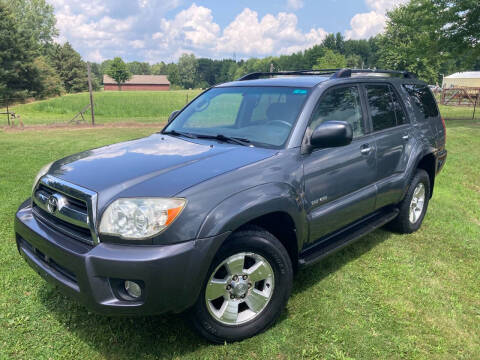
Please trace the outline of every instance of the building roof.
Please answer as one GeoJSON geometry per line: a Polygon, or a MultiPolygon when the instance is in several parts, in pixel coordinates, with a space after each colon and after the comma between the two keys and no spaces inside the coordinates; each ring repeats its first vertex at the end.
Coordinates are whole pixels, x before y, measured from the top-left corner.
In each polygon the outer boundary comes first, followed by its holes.
{"type": "MultiPolygon", "coordinates": [[[[123,84],[132,85],[170,85],[166,75],[132,75],[132,77],[127,81],[123,84]]],[[[103,80],[103,84],[117,84],[114,79],[107,75],[104,75],[103,80]]]]}
{"type": "Polygon", "coordinates": [[[458,78],[468,79],[475,78],[480,78],[480,71],[472,71],[468,72],[461,72],[455,73],[445,77],[446,78],[451,78],[449,79],[458,78]]]}

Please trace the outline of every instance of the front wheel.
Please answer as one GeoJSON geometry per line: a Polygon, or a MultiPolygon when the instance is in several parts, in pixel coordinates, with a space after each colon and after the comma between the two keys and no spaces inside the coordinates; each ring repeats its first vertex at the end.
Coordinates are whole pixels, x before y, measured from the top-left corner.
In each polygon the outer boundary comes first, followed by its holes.
{"type": "Polygon", "coordinates": [[[292,266],[288,253],[278,239],[268,232],[258,227],[254,227],[234,233],[224,246],[220,249],[213,262],[201,293],[191,312],[191,317],[194,325],[199,332],[210,341],[218,343],[238,341],[253,336],[269,327],[279,315],[286,304],[292,288],[293,276],[292,266]]]}

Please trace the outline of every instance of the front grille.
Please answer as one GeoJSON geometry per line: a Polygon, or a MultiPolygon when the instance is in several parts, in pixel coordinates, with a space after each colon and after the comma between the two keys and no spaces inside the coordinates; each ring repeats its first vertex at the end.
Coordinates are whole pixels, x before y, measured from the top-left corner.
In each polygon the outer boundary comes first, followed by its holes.
{"type": "MultiPolygon", "coordinates": [[[[88,213],[87,204],[83,201],[70,196],[66,194],[61,194],[63,195],[68,199],[68,203],[73,207],[77,209],[76,210],[84,212],[86,214],[88,213]]],[[[37,191],[42,191],[50,195],[54,194],[55,192],[54,190],[42,184],[39,184],[37,191]]]]}
{"type": "Polygon", "coordinates": [[[91,230],[77,226],[62,220],[59,218],[54,216],[42,209],[34,203],[33,208],[33,212],[34,216],[44,224],[51,228],[60,232],[74,239],[88,244],[93,245],[93,241],[91,235],[91,230]]]}
{"type": "Polygon", "coordinates": [[[33,214],[37,220],[50,228],[59,232],[71,238],[87,244],[94,245],[94,237],[95,233],[91,223],[93,208],[95,194],[90,191],[68,183],[50,176],[47,176],[41,179],[33,194],[33,214]]]}

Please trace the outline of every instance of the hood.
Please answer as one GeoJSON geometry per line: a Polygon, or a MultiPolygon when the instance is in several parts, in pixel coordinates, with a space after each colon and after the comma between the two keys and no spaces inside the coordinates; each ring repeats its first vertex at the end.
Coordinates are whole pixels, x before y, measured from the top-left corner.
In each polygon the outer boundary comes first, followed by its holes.
{"type": "Polygon", "coordinates": [[[273,156],[276,152],[275,150],[247,147],[214,141],[191,139],[186,140],[161,134],[155,134],[145,138],[116,144],[75,154],[54,162],[48,173],[68,182],[90,189],[98,193],[100,198],[110,198],[120,193],[124,196],[148,196],[171,197],[185,189],[216,176],[273,156]]]}

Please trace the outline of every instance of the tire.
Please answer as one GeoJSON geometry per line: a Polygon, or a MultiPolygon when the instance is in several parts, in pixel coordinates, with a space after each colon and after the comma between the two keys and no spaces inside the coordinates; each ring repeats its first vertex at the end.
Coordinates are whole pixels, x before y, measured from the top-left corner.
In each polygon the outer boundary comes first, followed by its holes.
{"type": "Polygon", "coordinates": [[[407,192],[404,198],[399,205],[399,215],[387,226],[394,231],[403,234],[413,233],[420,228],[427,210],[430,197],[430,179],[428,173],[422,169],[418,169],[413,178],[410,184],[407,192]],[[415,210],[413,215],[410,208],[415,204],[419,205],[421,196],[420,196],[423,192],[423,204],[420,211],[419,206],[415,206],[415,210]],[[416,200],[412,202],[412,201],[415,196],[416,200]]]}
{"type": "Polygon", "coordinates": [[[254,336],[270,327],[279,316],[286,304],[291,292],[293,280],[293,270],[290,258],[286,250],[277,238],[262,228],[252,226],[234,233],[220,249],[212,263],[204,283],[199,297],[190,312],[191,321],[198,332],[208,340],[214,343],[235,342],[254,336]],[[238,312],[235,317],[236,308],[238,312]]]}

